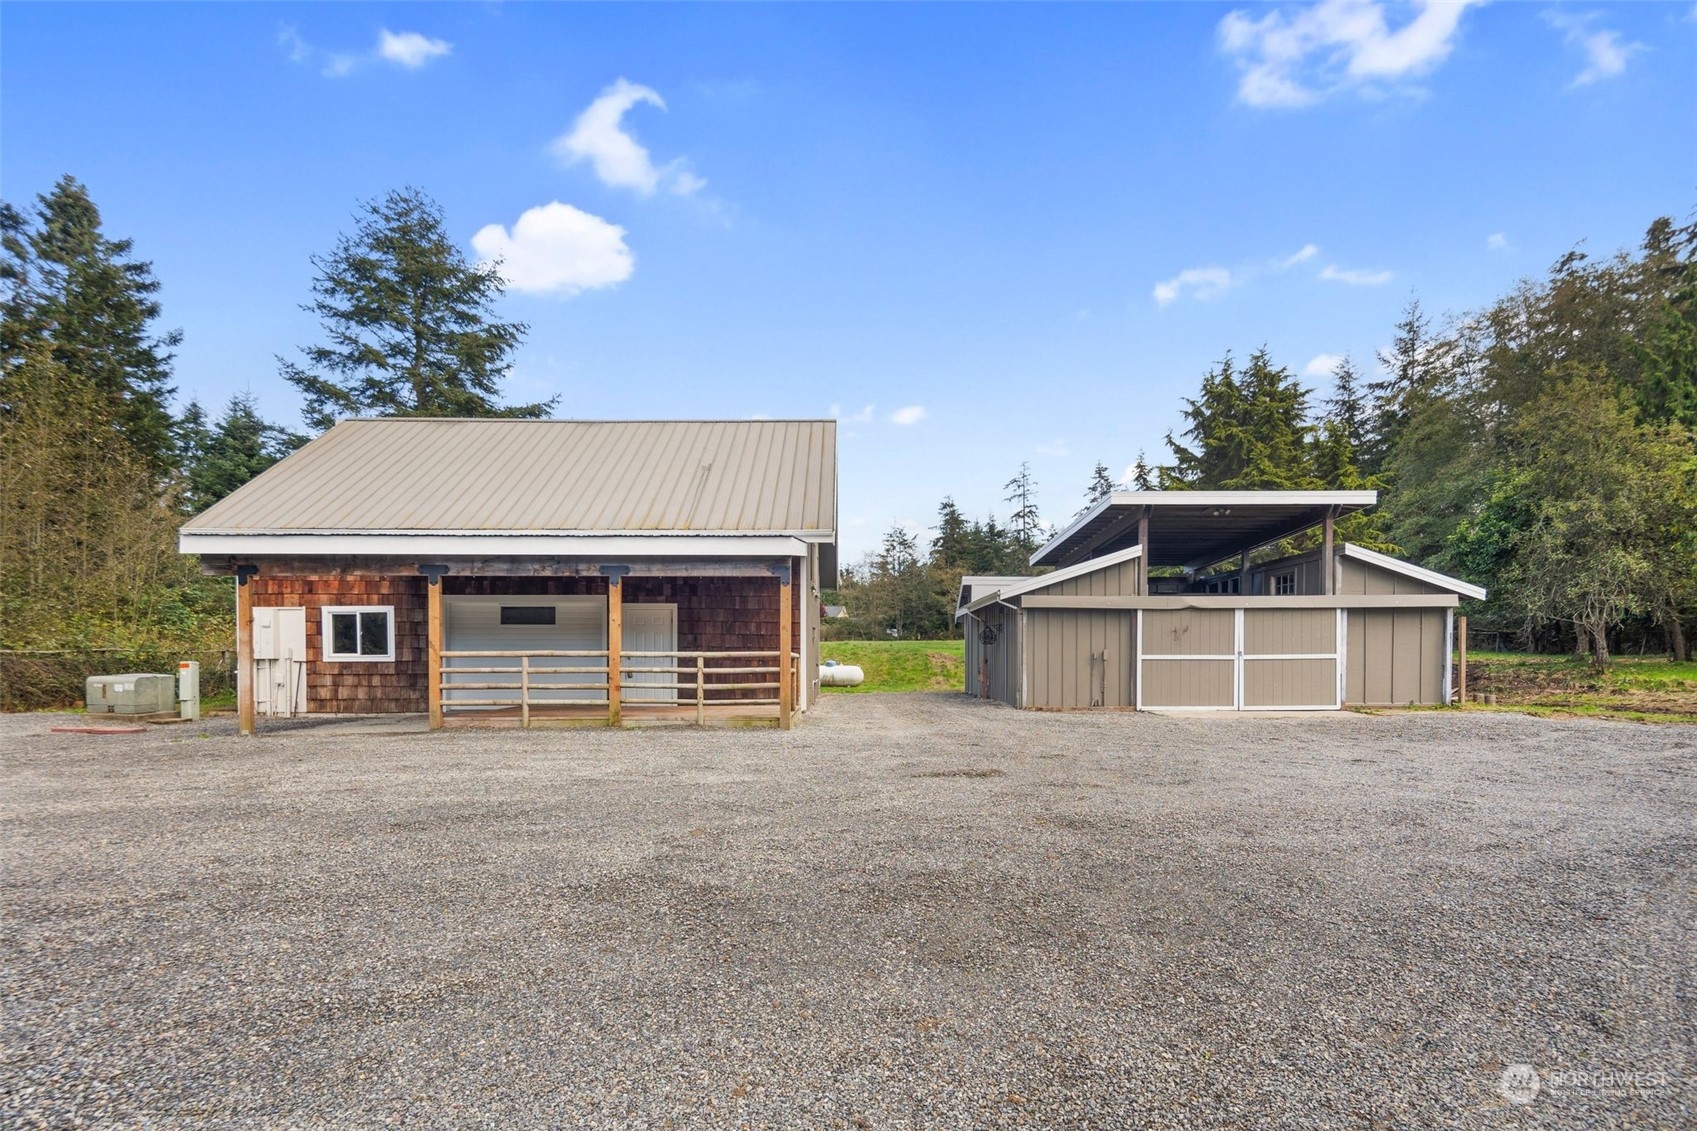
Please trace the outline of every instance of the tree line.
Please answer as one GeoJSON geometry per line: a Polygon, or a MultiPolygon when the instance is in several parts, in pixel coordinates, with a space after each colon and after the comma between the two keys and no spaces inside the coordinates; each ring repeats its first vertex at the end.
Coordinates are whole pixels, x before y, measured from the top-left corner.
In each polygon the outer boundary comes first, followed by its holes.
{"type": "MultiPolygon", "coordinates": [[[[1339,521],[1339,537],[1487,586],[1489,599],[1469,608],[1476,626],[1503,633],[1538,651],[1573,650],[1602,665],[1621,647],[1664,652],[1684,661],[1697,608],[1697,227],[1658,218],[1638,249],[1596,261],[1578,249],[1563,256],[1542,279],[1524,281],[1484,309],[1434,323],[1416,299],[1407,305],[1369,380],[1349,357],[1336,365],[1330,395],[1321,401],[1263,347],[1241,361],[1229,354],[1202,376],[1197,394],[1183,400],[1180,431],[1165,438],[1167,460],[1152,466],[1139,452],[1127,490],[1376,489],[1381,505],[1339,521]]],[[[957,634],[952,612],[962,575],[1027,573],[1039,531],[1028,465],[1008,485],[1012,517],[965,522],[950,498],[940,505],[935,535],[927,545],[899,526],[886,533],[881,549],[845,571],[837,594],[851,615],[829,627],[833,635],[942,637],[957,634]]],[[[1120,486],[1099,462],[1082,494],[1086,508],[1120,486]]],[[[1307,548],[1297,540],[1265,551],[1268,557],[1307,548]]]]}
{"type": "MultiPolygon", "coordinates": [[[[1139,453],[1125,485],[1135,490],[1377,488],[1382,505],[1341,523],[1341,536],[1486,585],[1492,596],[1473,612],[1476,623],[1514,633],[1537,648],[1579,650],[1600,663],[1624,646],[1686,654],[1697,598],[1697,227],[1661,218],[1636,250],[1594,260],[1578,249],[1483,309],[1435,322],[1412,302],[1367,377],[1346,358],[1322,401],[1263,347],[1241,360],[1229,353],[1203,375],[1158,463],[1139,453]]],[[[246,392],[211,413],[192,399],[178,408],[173,365],[183,334],[160,326],[159,281],[130,240],[109,235],[85,186],[66,176],[25,210],[0,202],[0,651],[228,642],[228,585],[206,580],[175,549],[176,528],[300,445],[305,437],[266,420],[246,392]]],[[[497,264],[469,263],[449,237],[440,207],[410,187],[361,204],[350,231],[317,257],[306,306],[321,322],[321,338],[277,365],[301,396],[301,419],[317,430],[347,415],[546,416],[555,402],[506,404],[500,391],[528,327],[496,315],[504,287],[497,264]]],[[[893,528],[827,598],[852,614],[829,629],[838,635],[936,637],[954,634],[953,603],[963,574],[1021,574],[1054,526],[1039,513],[1029,464],[1004,484],[1007,515],[970,518],[946,497],[929,532],[893,528]]],[[[1120,486],[1100,462],[1080,493],[1080,512],[1120,486]]]]}
{"type": "MultiPolygon", "coordinates": [[[[214,412],[192,399],[178,407],[173,366],[183,333],[161,328],[160,281],[129,239],[111,237],[86,186],[67,175],[25,209],[0,201],[0,651],[227,647],[232,623],[227,582],[199,578],[197,564],[176,553],[176,529],[305,442],[306,437],[265,419],[251,392],[238,393],[214,412]]],[[[315,430],[351,415],[542,416],[553,403],[502,404],[499,390],[528,327],[497,318],[494,307],[505,288],[496,264],[469,264],[448,235],[440,207],[416,189],[402,189],[361,205],[352,230],[326,254],[310,258],[315,272],[306,309],[319,317],[323,336],[294,359],[278,358],[279,373],[302,394],[301,417],[315,430]]]]}

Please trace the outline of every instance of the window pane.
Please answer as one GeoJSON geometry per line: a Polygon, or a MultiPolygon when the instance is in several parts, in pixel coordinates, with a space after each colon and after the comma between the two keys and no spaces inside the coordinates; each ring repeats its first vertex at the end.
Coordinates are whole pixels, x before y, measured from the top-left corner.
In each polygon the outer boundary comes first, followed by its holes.
{"type": "Polygon", "coordinates": [[[331,653],[340,655],[357,654],[357,619],[354,613],[333,613],[330,618],[331,622],[331,653]]]}
{"type": "Polygon", "coordinates": [[[360,634],[359,651],[360,655],[386,655],[389,650],[389,615],[385,612],[361,612],[359,616],[359,630],[360,634]]]}
{"type": "Polygon", "coordinates": [[[502,606],[500,610],[500,622],[503,626],[516,625],[556,625],[556,606],[502,606]]]}

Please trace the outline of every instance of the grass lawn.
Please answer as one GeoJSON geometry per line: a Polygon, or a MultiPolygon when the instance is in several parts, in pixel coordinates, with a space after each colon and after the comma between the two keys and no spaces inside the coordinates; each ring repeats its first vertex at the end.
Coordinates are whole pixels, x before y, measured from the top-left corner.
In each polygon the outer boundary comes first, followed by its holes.
{"type": "Polygon", "coordinates": [[[824,688],[831,692],[852,693],[960,690],[964,685],[964,640],[919,641],[884,641],[838,641],[821,643],[822,660],[832,660],[861,667],[865,673],[866,681],[856,688],[824,688]]]}
{"type": "Polygon", "coordinates": [[[1598,674],[1584,661],[1568,656],[1486,652],[1469,654],[1468,692],[1494,693],[1498,705],[1539,714],[1575,715],[1648,721],[1697,723],[1697,662],[1672,663],[1662,657],[1616,657],[1607,670],[1598,674]]]}

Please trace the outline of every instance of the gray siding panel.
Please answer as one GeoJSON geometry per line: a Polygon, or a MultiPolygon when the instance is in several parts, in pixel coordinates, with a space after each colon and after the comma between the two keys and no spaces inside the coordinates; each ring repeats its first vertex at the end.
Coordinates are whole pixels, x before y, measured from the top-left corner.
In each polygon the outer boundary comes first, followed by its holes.
{"type": "Polygon", "coordinates": [[[1337,693],[1335,661],[1329,659],[1311,660],[1246,660],[1244,670],[1244,708],[1312,707],[1328,706],[1335,702],[1337,693]]]}
{"type": "Polygon", "coordinates": [[[1444,648],[1447,611],[1443,609],[1381,610],[1348,609],[1346,703],[1368,706],[1438,705],[1443,702],[1444,673],[1449,660],[1444,648]]]}
{"type": "Polygon", "coordinates": [[[1203,610],[1197,609],[1156,610],[1144,610],[1144,654],[1165,655],[1228,655],[1235,651],[1235,613],[1229,609],[1203,610]]]}
{"type": "Polygon", "coordinates": [[[967,694],[979,695],[981,674],[987,675],[989,698],[1018,707],[1022,654],[1018,631],[1018,616],[1002,605],[991,605],[965,619],[967,668],[965,679],[967,694]],[[996,636],[995,642],[987,647],[982,644],[980,635],[986,627],[994,628],[996,636]]]}
{"type": "Polygon", "coordinates": [[[1181,660],[1153,661],[1145,660],[1142,667],[1143,689],[1143,706],[1147,708],[1180,707],[1217,707],[1230,708],[1235,705],[1234,662],[1229,660],[1181,660]]]}
{"type": "Polygon", "coordinates": [[[1028,653],[1029,708],[1125,707],[1134,705],[1135,655],[1133,649],[1133,615],[1127,611],[1031,610],[1026,615],[1030,646],[1028,653]]]}

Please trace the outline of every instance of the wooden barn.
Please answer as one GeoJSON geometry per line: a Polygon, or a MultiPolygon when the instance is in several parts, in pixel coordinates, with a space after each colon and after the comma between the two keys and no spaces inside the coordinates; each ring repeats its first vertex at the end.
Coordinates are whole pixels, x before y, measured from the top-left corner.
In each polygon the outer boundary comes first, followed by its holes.
{"type": "Polygon", "coordinates": [[[179,549],[200,557],[204,572],[236,578],[239,714],[242,731],[252,732],[256,715],[425,713],[433,728],[456,721],[489,724],[774,723],[784,727],[816,700],[820,588],[834,588],[836,569],[836,434],[834,421],[598,421],[396,418],[343,421],[183,526],[179,549]]]}
{"type": "Polygon", "coordinates": [[[1032,709],[1115,708],[1178,710],[1336,710],[1348,705],[1448,704],[1456,609],[1461,598],[1483,599],[1483,588],[1335,539],[1336,519],[1377,502],[1374,491],[1116,492],[1086,512],[1032,556],[1032,565],[1057,567],[1038,576],[963,578],[956,612],[966,636],[966,692],[1032,709]],[[1319,546],[1306,553],[1256,563],[1253,554],[1319,528],[1319,546]]]}

